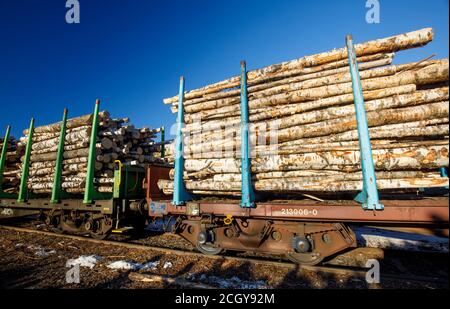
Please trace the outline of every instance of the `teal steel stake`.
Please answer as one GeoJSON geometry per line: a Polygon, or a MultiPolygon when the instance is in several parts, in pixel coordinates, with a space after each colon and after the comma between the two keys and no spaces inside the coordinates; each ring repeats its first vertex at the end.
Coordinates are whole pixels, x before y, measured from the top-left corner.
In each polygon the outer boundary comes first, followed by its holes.
{"type": "Polygon", "coordinates": [[[250,208],[255,207],[255,194],[252,186],[251,175],[251,166],[249,144],[249,116],[247,92],[247,76],[246,65],[245,61],[241,61],[241,84],[240,89],[241,95],[240,100],[241,122],[241,178],[242,182],[241,191],[241,199],[240,206],[244,208],[250,208]]]}
{"type": "Polygon", "coordinates": [[[352,83],[353,92],[359,144],[361,161],[361,165],[363,177],[363,189],[355,198],[356,201],[362,204],[363,209],[376,210],[383,210],[384,206],[379,201],[379,197],[377,188],[375,171],[367,119],[362,89],[356,56],[356,52],[352,41],[352,37],[349,34],[346,38],[346,42],[348,54],[348,59],[352,83]]]}
{"type": "Polygon", "coordinates": [[[19,193],[17,201],[21,203],[25,202],[26,198],[27,190],[27,183],[29,172],[30,159],[32,147],[32,142],[34,130],[34,118],[32,118],[30,124],[30,126],[28,132],[28,136],[25,154],[25,158],[22,166],[22,170],[20,186],[19,193]]]}
{"type": "Polygon", "coordinates": [[[67,115],[68,111],[66,107],[63,113],[63,118],[61,124],[60,135],[57,154],[56,162],[55,166],[54,179],[51,198],[50,202],[53,204],[59,203],[62,188],[61,185],[62,165],[64,149],[66,130],[67,115]]]}
{"type": "Polygon", "coordinates": [[[184,124],[184,93],[185,81],[183,76],[180,77],[179,94],[178,108],[177,121],[177,128],[175,144],[175,160],[174,169],[175,173],[174,178],[174,187],[172,204],[176,206],[183,205],[188,201],[194,198],[187,190],[183,179],[184,161],[184,155],[183,151],[184,145],[182,128],[184,124]]]}
{"type": "Polygon", "coordinates": [[[7,151],[9,138],[10,134],[10,126],[8,125],[7,127],[5,136],[3,141],[3,145],[0,158],[0,192],[2,192],[3,184],[3,176],[6,159],[6,155],[7,151]]]}
{"type": "Polygon", "coordinates": [[[163,125],[161,128],[161,158],[164,158],[165,156],[165,128],[163,125]]]}
{"type": "Polygon", "coordinates": [[[99,106],[100,102],[97,98],[96,102],[93,115],[92,126],[90,141],[88,159],[87,173],[86,178],[84,198],[83,203],[86,204],[92,204],[95,191],[94,184],[94,179],[96,156],[96,141],[98,126],[98,120],[99,106]]]}
{"type": "MultiPolygon", "coordinates": [[[[441,177],[446,177],[447,179],[448,175],[448,171],[446,167],[441,167],[440,169],[440,173],[441,177]]],[[[445,186],[446,189],[449,189],[449,186],[445,186]]]]}

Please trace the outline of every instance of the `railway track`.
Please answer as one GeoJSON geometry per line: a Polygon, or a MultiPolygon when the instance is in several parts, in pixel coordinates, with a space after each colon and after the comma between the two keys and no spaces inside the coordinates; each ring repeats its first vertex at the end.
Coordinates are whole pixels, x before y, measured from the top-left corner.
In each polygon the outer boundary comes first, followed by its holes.
{"type": "MultiPolygon", "coordinates": [[[[277,261],[272,259],[264,258],[245,257],[226,255],[213,255],[207,257],[211,259],[227,261],[243,262],[268,266],[284,268],[294,271],[307,271],[333,275],[344,275],[351,276],[355,278],[365,279],[368,268],[359,267],[332,265],[318,265],[314,266],[304,265],[300,265],[287,261],[277,261]]],[[[193,251],[169,248],[133,243],[128,241],[108,240],[100,240],[82,236],[62,234],[58,234],[54,232],[25,227],[20,227],[8,225],[0,225],[0,229],[25,233],[31,233],[53,237],[69,239],[79,241],[126,248],[130,249],[155,251],[164,254],[171,254],[181,256],[205,257],[204,254],[193,251]]],[[[400,282],[405,281],[448,285],[448,278],[444,278],[436,276],[425,276],[406,274],[382,273],[380,275],[381,280],[399,281],[400,282]]]]}

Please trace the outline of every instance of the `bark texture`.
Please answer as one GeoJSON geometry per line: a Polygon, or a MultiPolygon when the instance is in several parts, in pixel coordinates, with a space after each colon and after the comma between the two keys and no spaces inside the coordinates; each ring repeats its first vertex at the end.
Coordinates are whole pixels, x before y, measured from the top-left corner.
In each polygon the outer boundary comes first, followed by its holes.
{"type": "MultiPolygon", "coordinates": [[[[346,49],[342,48],[247,72],[248,93],[250,157],[253,186],[258,191],[270,193],[287,193],[302,196],[304,192],[329,194],[362,190],[361,158],[351,78],[346,49]]],[[[410,190],[426,187],[440,187],[448,185],[448,178],[440,176],[439,168],[448,167],[449,69],[448,59],[429,60],[428,58],[409,63],[392,65],[394,52],[424,45],[432,40],[432,30],[429,28],[356,45],[357,57],[378,186],[380,190],[410,190]]],[[[185,121],[183,132],[184,177],[187,189],[196,194],[207,195],[241,195],[241,148],[240,77],[236,77],[186,92],[184,101],[185,121]]],[[[176,113],[179,98],[175,96],[163,100],[176,113]]],[[[158,187],[167,193],[173,192],[172,182],[161,180],[158,187]]],[[[174,146],[170,145],[165,152],[173,162],[174,146]]]]}

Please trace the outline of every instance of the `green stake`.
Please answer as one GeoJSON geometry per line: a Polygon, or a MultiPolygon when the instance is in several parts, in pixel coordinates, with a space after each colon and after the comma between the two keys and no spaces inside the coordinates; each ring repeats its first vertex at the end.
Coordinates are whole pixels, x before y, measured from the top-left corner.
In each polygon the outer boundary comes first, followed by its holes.
{"type": "Polygon", "coordinates": [[[27,190],[27,183],[29,171],[30,158],[32,147],[32,143],[34,127],[34,118],[32,118],[30,124],[30,126],[28,132],[28,136],[26,148],[25,157],[23,164],[22,171],[20,186],[19,195],[17,201],[20,203],[26,202],[25,201],[27,190]]]}
{"type": "Polygon", "coordinates": [[[100,102],[97,98],[92,119],[92,128],[90,140],[88,160],[87,173],[86,178],[84,198],[83,203],[86,204],[92,204],[95,191],[94,184],[94,177],[96,157],[96,141],[98,125],[98,120],[99,106],[100,102]]]}
{"type": "Polygon", "coordinates": [[[6,133],[3,141],[3,145],[0,158],[0,192],[2,192],[3,184],[3,177],[4,169],[6,158],[6,154],[8,146],[9,137],[10,133],[10,126],[7,126],[6,133]]]}
{"type": "Polygon", "coordinates": [[[67,116],[68,110],[64,109],[62,122],[61,123],[60,135],[57,154],[56,162],[55,166],[54,179],[51,198],[50,202],[53,204],[59,203],[62,188],[61,187],[62,164],[63,158],[65,140],[67,116]]]}

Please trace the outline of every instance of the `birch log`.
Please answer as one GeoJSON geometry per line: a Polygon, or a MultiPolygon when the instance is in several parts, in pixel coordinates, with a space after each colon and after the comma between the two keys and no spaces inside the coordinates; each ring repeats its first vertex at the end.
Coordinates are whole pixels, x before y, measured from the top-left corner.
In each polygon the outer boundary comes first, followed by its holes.
{"type": "MultiPolygon", "coordinates": [[[[347,52],[346,48],[343,48],[331,51],[304,57],[290,61],[266,67],[248,72],[247,76],[249,84],[262,82],[269,78],[282,75],[290,70],[301,69],[301,68],[310,67],[342,60],[347,58],[347,52]]],[[[429,28],[419,30],[386,38],[355,45],[355,48],[357,56],[368,55],[385,52],[389,53],[424,45],[430,42],[433,38],[433,30],[429,28]]],[[[190,91],[185,94],[186,99],[198,97],[205,94],[217,92],[221,90],[238,86],[240,81],[239,75],[229,79],[190,91]]],[[[165,104],[178,101],[178,95],[164,100],[165,104]]]]}
{"type": "MultiPolygon", "coordinates": [[[[70,129],[82,126],[91,125],[93,120],[92,114],[85,115],[67,120],[66,125],[66,129],[70,129]]],[[[34,133],[56,133],[60,131],[61,123],[57,122],[49,125],[39,126],[34,128],[34,133]]],[[[101,111],[98,116],[100,121],[104,119],[109,117],[109,112],[105,111],[101,111]]],[[[24,135],[28,135],[28,129],[25,129],[23,132],[24,135]]]]}
{"type": "MultiPolygon", "coordinates": [[[[300,125],[334,119],[347,116],[353,116],[355,113],[353,104],[337,106],[303,113],[280,118],[274,120],[263,122],[254,122],[251,126],[262,128],[267,131],[272,130],[277,130],[300,125]]],[[[449,101],[448,88],[435,88],[437,89],[424,90],[408,94],[389,97],[381,99],[368,101],[366,103],[366,112],[410,106],[439,101],[449,101]]],[[[225,137],[225,132],[221,130],[216,130],[213,135],[208,129],[205,133],[201,132],[195,135],[204,142],[210,140],[215,140],[225,137]]],[[[231,123],[227,125],[226,135],[233,134],[237,134],[240,128],[237,126],[232,127],[231,123]]]]}
{"type": "MultiPolygon", "coordinates": [[[[294,115],[302,112],[349,103],[353,103],[353,94],[343,94],[345,95],[336,96],[315,101],[311,101],[287,105],[282,108],[271,107],[262,109],[255,113],[251,113],[248,120],[252,123],[267,119],[272,119],[281,117],[294,115]]],[[[189,114],[185,116],[186,122],[190,122],[183,128],[183,132],[195,132],[209,130],[223,129],[230,126],[235,125],[240,123],[240,117],[228,117],[225,119],[208,120],[201,122],[201,118],[193,117],[191,118],[189,114]]],[[[389,87],[382,89],[363,92],[364,98],[367,101],[409,93],[416,91],[416,85],[414,84],[405,85],[396,87],[389,87]]]]}
{"type": "MultiPolygon", "coordinates": [[[[352,192],[361,190],[362,180],[358,134],[353,101],[352,86],[349,73],[340,69],[334,70],[327,72],[314,73],[312,78],[300,75],[252,85],[254,92],[249,92],[249,128],[252,179],[255,190],[264,192],[298,194],[312,192],[332,195],[341,192],[352,192]]],[[[448,178],[442,177],[438,171],[439,167],[448,167],[449,104],[448,81],[448,59],[422,61],[381,68],[369,68],[361,72],[361,76],[378,186],[379,190],[412,190],[423,187],[442,187],[448,185],[448,178]]],[[[209,195],[228,195],[239,196],[241,188],[240,135],[240,112],[238,90],[232,89],[225,94],[221,92],[206,94],[185,101],[185,109],[184,148],[185,163],[183,176],[188,190],[196,194],[209,195]]],[[[173,192],[172,182],[161,180],[158,184],[165,194],[173,192]]],[[[174,152],[172,146],[167,148],[167,153],[173,156],[174,152]]]]}
{"type": "MultiPolygon", "coordinates": [[[[354,181],[348,180],[344,182],[336,182],[331,180],[327,181],[306,181],[298,178],[290,179],[283,179],[258,180],[253,183],[256,190],[261,191],[292,192],[290,191],[326,191],[331,192],[354,191],[358,191],[362,190],[363,181],[354,181]]],[[[387,189],[408,189],[426,187],[441,187],[448,186],[450,180],[446,177],[432,178],[417,178],[385,179],[377,179],[377,187],[382,190],[387,189]]],[[[241,182],[217,182],[205,180],[198,180],[196,181],[190,181],[186,182],[186,188],[190,190],[215,191],[234,191],[239,192],[241,189],[241,182]]],[[[173,185],[170,181],[158,180],[159,186],[173,190],[173,185]]]]}
{"type": "MultiPolygon", "coordinates": [[[[269,88],[273,89],[274,87],[303,82],[305,82],[305,86],[309,84],[304,81],[317,82],[317,80],[323,80],[323,78],[332,75],[339,76],[339,74],[348,73],[348,61],[340,61],[340,63],[334,63],[330,65],[315,67],[315,70],[303,75],[281,79],[266,83],[248,87],[248,92],[250,97],[259,94],[264,94],[269,88]]],[[[235,103],[239,101],[240,91],[241,90],[237,89],[224,92],[220,92],[199,98],[185,101],[183,106],[186,106],[186,111],[192,112],[200,106],[199,104],[222,99],[225,101],[217,101],[222,102],[235,103]]],[[[388,54],[384,59],[367,62],[360,62],[359,68],[361,72],[369,69],[388,65],[392,63],[393,54],[388,54]]],[[[178,110],[176,103],[172,107],[172,111],[175,112],[178,110]]],[[[389,72],[385,72],[384,74],[389,74],[389,72]]]]}
{"type": "MultiPolygon", "coordinates": [[[[248,98],[249,110],[267,107],[310,101],[352,93],[352,82],[344,82],[346,83],[328,84],[323,86],[303,89],[299,85],[300,89],[292,90],[295,87],[290,87],[290,91],[277,88],[269,92],[265,92],[264,97],[248,98]]],[[[393,75],[366,79],[361,79],[362,87],[364,91],[382,89],[390,87],[412,84],[421,85],[445,81],[448,80],[449,72],[448,60],[445,59],[433,64],[424,67],[416,71],[410,70],[393,75]]],[[[206,119],[213,115],[224,115],[231,116],[239,114],[239,101],[231,103],[228,101],[211,101],[199,104],[196,108],[200,112],[193,114],[191,112],[191,117],[199,119],[206,119]]]]}
{"type": "MultiPolygon", "coordinates": [[[[150,155],[158,129],[142,128],[138,129],[128,122],[129,118],[110,118],[109,112],[105,111],[99,114],[99,127],[97,131],[94,168],[95,169],[94,182],[97,190],[104,192],[112,192],[113,181],[111,180],[114,175],[115,160],[120,160],[124,165],[137,159],[141,165],[151,162],[161,164],[166,164],[164,159],[150,155]]],[[[89,151],[90,139],[92,131],[92,115],[87,115],[70,119],[67,122],[62,165],[62,189],[69,193],[82,194],[84,190],[89,151]]],[[[29,169],[28,188],[36,194],[48,194],[52,191],[58,149],[60,137],[60,122],[35,128],[30,159],[31,163],[29,169]]],[[[20,138],[26,143],[28,136],[20,138]]]]}

